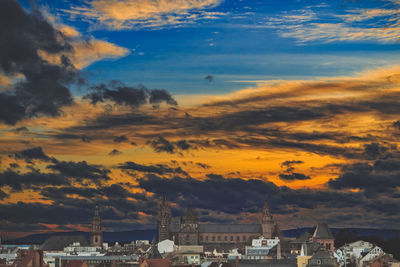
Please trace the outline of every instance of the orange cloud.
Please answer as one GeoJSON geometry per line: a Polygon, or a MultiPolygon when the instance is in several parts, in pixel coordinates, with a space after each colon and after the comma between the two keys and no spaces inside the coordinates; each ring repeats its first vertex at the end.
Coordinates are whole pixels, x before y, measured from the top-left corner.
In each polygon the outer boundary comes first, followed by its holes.
{"type": "Polygon", "coordinates": [[[204,11],[207,9],[217,6],[222,0],[131,0],[94,0],[89,2],[89,6],[76,6],[69,10],[63,10],[72,15],[78,15],[87,17],[87,18],[96,20],[100,25],[104,25],[109,28],[118,30],[139,27],[156,27],[168,25],[175,25],[194,21],[202,18],[211,19],[222,14],[221,13],[204,11]]]}

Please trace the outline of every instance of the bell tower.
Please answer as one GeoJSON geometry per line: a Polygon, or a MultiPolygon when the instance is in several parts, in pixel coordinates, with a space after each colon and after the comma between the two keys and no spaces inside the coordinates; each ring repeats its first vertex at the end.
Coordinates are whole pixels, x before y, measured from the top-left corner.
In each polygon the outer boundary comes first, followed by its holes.
{"type": "Polygon", "coordinates": [[[268,201],[266,201],[263,208],[262,217],[262,223],[261,221],[262,227],[262,233],[263,237],[269,239],[273,238],[274,224],[273,218],[270,212],[269,206],[267,202],[268,201]]]}
{"type": "Polygon", "coordinates": [[[158,232],[158,241],[160,242],[164,240],[169,239],[169,226],[171,222],[171,209],[168,201],[165,195],[163,197],[160,203],[158,215],[158,228],[157,226],[158,232]]]}
{"type": "Polygon", "coordinates": [[[101,221],[99,213],[99,207],[96,203],[92,225],[91,234],[90,245],[93,246],[102,246],[103,240],[103,236],[101,226],[101,221]]]}

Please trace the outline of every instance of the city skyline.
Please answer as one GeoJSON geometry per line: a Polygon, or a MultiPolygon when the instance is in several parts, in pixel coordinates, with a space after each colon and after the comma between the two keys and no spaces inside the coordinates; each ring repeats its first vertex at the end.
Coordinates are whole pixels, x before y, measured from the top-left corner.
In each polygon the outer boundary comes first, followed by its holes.
{"type": "Polygon", "coordinates": [[[346,227],[400,229],[400,105],[400,43],[400,1],[327,1],[316,4],[307,1],[193,0],[90,0],[85,1],[43,0],[2,0],[0,4],[0,215],[0,234],[15,237],[35,233],[81,230],[89,231],[95,203],[102,207],[102,224],[109,232],[155,227],[160,196],[165,195],[171,203],[172,213],[177,217],[187,206],[195,209],[203,223],[251,223],[257,221],[264,202],[268,201],[275,221],[283,229],[311,226],[323,220],[331,227],[346,227]]]}

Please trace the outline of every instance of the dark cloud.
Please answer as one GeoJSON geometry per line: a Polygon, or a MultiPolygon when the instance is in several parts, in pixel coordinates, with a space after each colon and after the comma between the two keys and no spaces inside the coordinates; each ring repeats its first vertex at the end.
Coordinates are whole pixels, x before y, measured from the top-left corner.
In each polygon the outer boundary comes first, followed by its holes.
{"type": "Polygon", "coordinates": [[[365,190],[367,194],[374,194],[379,193],[384,194],[388,192],[395,191],[397,187],[400,187],[400,172],[398,168],[400,165],[400,161],[393,159],[383,159],[375,162],[373,165],[368,163],[357,163],[343,167],[341,175],[335,179],[331,179],[328,183],[329,186],[334,189],[360,189],[365,190]]]}
{"type": "Polygon", "coordinates": [[[21,168],[20,167],[20,165],[16,163],[10,163],[9,165],[11,169],[21,168]]]}
{"type": "Polygon", "coordinates": [[[149,100],[150,104],[159,104],[163,102],[167,103],[167,104],[176,106],[177,104],[176,100],[172,98],[172,97],[169,92],[163,89],[152,89],[154,90],[150,90],[150,96],[149,100]]]}
{"type": "Polygon", "coordinates": [[[206,75],[204,79],[209,82],[215,81],[214,80],[214,76],[210,75],[207,75],[207,77],[206,75]]]}
{"type": "Polygon", "coordinates": [[[108,155],[113,156],[119,155],[123,153],[122,152],[116,149],[114,149],[108,153],[108,155]]]}
{"type": "Polygon", "coordinates": [[[118,81],[111,81],[108,85],[104,84],[93,86],[90,89],[92,92],[86,95],[84,98],[89,99],[91,103],[95,105],[100,102],[111,101],[117,104],[131,107],[135,108],[148,103],[153,104],[159,104],[164,102],[170,105],[177,105],[177,103],[167,91],[163,89],[155,89],[151,90],[142,85],[137,86],[139,87],[126,86],[122,83],[118,81]]]}
{"type": "Polygon", "coordinates": [[[327,191],[307,190],[303,189],[295,190],[284,186],[280,188],[271,182],[255,179],[251,179],[247,180],[238,178],[233,178],[227,179],[220,175],[212,174],[207,175],[207,179],[199,180],[188,177],[184,178],[175,177],[168,179],[151,174],[144,178],[137,179],[139,186],[149,192],[155,193],[160,196],[165,195],[172,201],[178,203],[180,207],[191,206],[195,208],[199,208],[211,210],[217,210],[231,214],[238,214],[244,211],[259,211],[265,201],[268,200],[274,213],[286,213],[288,205],[297,208],[313,209],[321,205],[325,205],[331,207],[350,207],[361,204],[361,196],[354,193],[344,193],[332,191],[327,191]]]}
{"type": "Polygon", "coordinates": [[[92,138],[86,135],[84,135],[80,136],[80,137],[82,141],[82,142],[89,143],[91,142],[92,138]]]}
{"type": "Polygon", "coordinates": [[[52,165],[48,165],[47,168],[58,172],[63,176],[72,178],[79,181],[86,179],[98,182],[102,180],[108,180],[110,179],[108,175],[110,171],[98,165],[93,165],[89,164],[85,161],[78,162],[68,161],[62,161],[56,163],[52,165]]]}
{"type": "Polygon", "coordinates": [[[149,141],[148,143],[153,147],[154,151],[159,152],[164,152],[171,153],[171,154],[175,152],[175,146],[166,139],[161,136],[159,136],[157,140],[149,141]]]}
{"type": "Polygon", "coordinates": [[[302,180],[306,180],[311,179],[311,177],[307,175],[300,173],[290,172],[292,173],[283,173],[279,174],[279,178],[283,180],[289,181],[302,180]]]}
{"type": "Polygon", "coordinates": [[[19,134],[25,132],[29,132],[29,129],[27,127],[23,126],[21,127],[17,127],[19,128],[14,129],[14,132],[19,134]]]}
{"type": "Polygon", "coordinates": [[[364,146],[365,150],[365,154],[366,154],[368,158],[375,159],[384,156],[388,149],[387,147],[383,146],[378,143],[369,143],[371,144],[367,144],[364,146]]]}
{"type": "Polygon", "coordinates": [[[26,188],[30,188],[34,187],[51,185],[55,186],[60,185],[69,185],[70,183],[69,179],[60,174],[48,173],[42,173],[36,170],[32,170],[31,172],[25,173],[21,173],[9,170],[0,173],[0,184],[3,186],[9,186],[16,191],[20,191],[26,188]]]}
{"type": "Polygon", "coordinates": [[[127,142],[129,141],[127,137],[124,135],[120,135],[122,136],[117,136],[113,138],[114,142],[119,143],[123,142],[127,142]]]}
{"type": "Polygon", "coordinates": [[[307,175],[300,173],[294,172],[295,170],[294,165],[305,163],[302,161],[296,160],[293,160],[289,161],[285,161],[281,163],[281,167],[284,168],[284,173],[279,174],[279,178],[286,181],[305,180],[311,179],[311,177],[307,175]]]}
{"type": "Polygon", "coordinates": [[[191,148],[191,145],[185,140],[181,140],[177,142],[176,141],[176,145],[179,149],[183,150],[187,150],[191,148]]]}
{"type": "Polygon", "coordinates": [[[28,162],[32,162],[32,160],[36,160],[47,161],[47,162],[51,161],[55,161],[55,159],[50,157],[47,155],[45,153],[41,147],[36,147],[28,149],[27,149],[20,151],[14,153],[14,157],[17,159],[23,159],[28,162]]]}
{"type": "Polygon", "coordinates": [[[51,116],[59,115],[61,106],[72,104],[73,99],[67,85],[77,80],[78,72],[66,56],[60,56],[61,65],[53,65],[42,59],[38,54],[39,50],[53,55],[58,53],[71,51],[72,47],[62,33],[54,29],[43,17],[38,10],[34,10],[30,13],[26,12],[16,0],[5,0],[0,2],[0,71],[6,75],[10,76],[21,74],[25,77],[11,86],[10,90],[0,93],[0,121],[9,124],[14,124],[23,118],[42,115],[51,116]]]}
{"type": "Polygon", "coordinates": [[[161,175],[168,173],[177,174],[182,174],[186,176],[188,176],[188,174],[179,167],[175,168],[171,168],[166,165],[161,164],[153,165],[142,165],[132,162],[125,162],[124,164],[120,164],[119,168],[121,169],[128,170],[132,170],[142,172],[155,173],[161,175]]]}
{"type": "Polygon", "coordinates": [[[7,197],[10,196],[2,190],[0,190],[0,200],[2,200],[7,197]]]}
{"type": "Polygon", "coordinates": [[[303,161],[299,160],[292,160],[290,161],[285,161],[281,163],[281,166],[292,167],[292,165],[305,163],[303,161]]]}

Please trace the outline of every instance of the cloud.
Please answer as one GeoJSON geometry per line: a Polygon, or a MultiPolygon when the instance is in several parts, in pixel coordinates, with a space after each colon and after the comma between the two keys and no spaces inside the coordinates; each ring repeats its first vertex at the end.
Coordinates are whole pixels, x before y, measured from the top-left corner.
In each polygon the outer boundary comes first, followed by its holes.
{"type": "Polygon", "coordinates": [[[60,161],[52,165],[48,165],[47,168],[58,172],[64,176],[73,178],[78,181],[81,181],[85,179],[96,181],[108,180],[110,179],[108,175],[110,171],[98,165],[93,165],[89,164],[85,161],[78,162],[68,161],[60,161]]]}
{"type": "Polygon", "coordinates": [[[0,200],[2,200],[10,195],[8,195],[8,194],[1,190],[0,191],[0,200]]]}
{"type": "MultiPolygon", "coordinates": [[[[73,49],[67,52],[61,53],[66,56],[70,59],[72,64],[78,69],[82,69],[88,66],[97,61],[107,59],[118,59],[126,56],[130,53],[128,49],[124,48],[112,43],[106,41],[100,40],[93,38],[87,38],[84,41],[81,37],[70,40],[70,43],[73,49]]],[[[49,54],[43,51],[39,51],[40,57],[44,59],[53,64],[60,64],[60,54],[49,54]]]]}
{"type": "Polygon", "coordinates": [[[214,76],[211,75],[207,75],[204,79],[209,82],[215,81],[214,80],[214,76]]]}
{"type": "Polygon", "coordinates": [[[171,154],[175,152],[175,146],[166,139],[159,135],[158,140],[153,140],[148,142],[154,150],[154,151],[159,152],[166,152],[171,154]]]}
{"type": "Polygon", "coordinates": [[[84,39],[74,28],[58,23],[47,14],[43,15],[34,5],[28,14],[16,0],[5,0],[0,3],[0,16],[4,19],[0,26],[1,40],[8,40],[2,46],[0,50],[1,61],[0,66],[0,74],[3,85],[7,83],[7,90],[0,92],[0,122],[12,125],[26,118],[45,116],[55,117],[61,115],[61,108],[73,104],[74,100],[69,87],[73,84],[81,85],[85,82],[78,69],[85,67],[95,61],[106,58],[118,58],[128,54],[128,50],[107,42],[90,38],[84,39]]]}
{"type": "Polygon", "coordinates": [[[35,147],[33,148],[27,149],[20,151],[14,153],[14,157],[18,159],[23,159],[28,162],[32,162],[33,159],[38,160],[50,162],[48,161],[54,161],[55,159],[50,157],[44,153],[43,149],[40,147],[35,147]]]}
{"type": "Polygon", "coordinates": [[[166,102],[167,104],[176,106],[177,104],[176,100],[171,97],[170,93],[163,89],[155,89],[150,91],[150,96],[149,100],[150,104],[159,104],[162,102],[166,102]]]}
{"type": "Polygon", "coordinates": [[[388,158],[390,159],[381,159],[374,162],[374,164],[364,163],[356,163],[344,166],[342,170],[342,174],[336,179],[331,179],[328,183],[329,186],[334,189],[359,189],[363,190],[372,197],[375,194],[386,194],[389,192],[396,192],[400,185],[400,181],[399,177],[400,173],[400,162],[398,158],[394,159],[388,158]]]}
{"type": "Polygon", "coordinates": [[[63,10],[72,17],[79,16],[83,16],[94,24],[93,28],[105,27],[109,29],[116,30],[146,28],[156,28],[170,26],[176,26],[204,19],[215,19],[223,13],[205,11],[220,4],[221,0],[128,0],[92,0],[87,2],[87,5],[77,6],[72,6],[70,10],[63,10]]]}
{"type": "Polygon", "coordinates": [[[284,186],[280,187],[270,182],[257,179],[224,178],[223,176],[212,174],[207,175],[207,179],[199,180],[191,178],[183,178],[175,177],[168,179],[151,174],[144,178],[138,179],[139,186],[149,192],[153,192],[159,196],[166,195],[168,199],[176,203],[181,207],[191,206],[197,208],[211,210],[216,210],[230,214],[239,214],[244,211],[253,212],[259,212],[265,200],[268,200],[273,213],[285,213],[288,207],[311,209],[321,206],[338,207],[351,207],[351,205],[360,205],[362,196],[355,193],[344,193],[328,191],[308,190],[302,189],[294,190],[284,186]]]}
{"type": "Polygon", "coordinates": [[[1,40],[8,40],[2,46],[0,50],[0,56],[2,59],[0,65],[0,71],[8,76],[12,76],[22,74],[24,79],[16,82],[9,91],[0,93],[0,121],[9,124],[14,124],[18,121],[26,117],[31,117],[40,115],[55,116],[59,115],[61,106],[71,105],[73,101],[72,96],[66,85],[75,82],[78,78],[78,73],[67,57],[61,55],[60,64],[55,65],[41,59],[38,52],[40,50],[50,54],[56,54],[64,52],[71,51],[72,47],[65,36],[46,21],[42,16],[39,11],[28,13],[14,0],[6,0],[0,2],[0,15],[4,22],[0,24],[1,40]]]}
{"type": "Polygon", "coordinates": [[[275,29],[283,37],[290,38],[294,38],[300,43],[304,43],[316,41],[328,42],[353,41],[372,41],[386,43],[390,43],[397,42],[400,37],[400,17],[399,13],[400,7],[400,3],[394,3],[386,8],[370,8],[347,10],[345,14],[341,15],[334,14],[328,11],[314,10],[312,8],[270,18],[267,27],[275,29]]]}
{"type": "Polygon", "coordinates": [[[279,178],[286,181],[304,180],[312,179],[310,177],[310,176],[300,173],[291,172],[289,173],[283,173],[279,174],[279,178]]]}
{"type": "Polygon", "coordinates": [[[0,181],[2,186],[7,186],[11,187],[14,191],[20,191],[26,188],[38,187],[43,186],[51,185],[55,186],[62,185],[69,185],[70,181],[65,177],[61,175],[57,174],[49,173],[42,173],[39,171],[36,170],[22,174],[17,172],[11,171],[7,171],[0,173],[0,181]]]}
{"type": "Polygon", "coordinates": [[[164,102],[170,105],[177,105],[177,103],[167,91],[162,89],[153,89],[151,90],[142,85],[135,87],[126,86],[122,83],[118,81],[111,81],[108,85],[104,84],[97,85],[90,88],[92,92],[88,94],[83,98],[89,99],[92,104],[95,105],[99,102],[111,101],[119,105],[130,106],[128,107],[136,108],[143,105],[148,103],[153,104],[159,104],[164,102]]]}
{"type": "Polygon", "coordinates": [[[127,137],[124,135],[120,135],[122,136],[117,136],[114,138],[114,142],[119,143],[123,142],[127,142],[129,141],[127,137]]]}
{"type": "Polygon", "coordinates": [[[108,153],[108,155],[113,156],[119,155],[123,153],[122,152],[116,149],[114,149],[108,153]]]}
{"type": "Polygon", "coordinates": [[[291,161],[286,161],[282,162],[281,167],[284,168],[284,173],[280,173],[279,176],[279,178],[286,181],[305,180],[311,179],[311,177],[307,175],[300,173],[293,172],[295,171],[294,165],[301,164],[305,163],[304,162],[299,160],[293,160],[291,161]]]}
{"type": "Polygon", "coordinates": [[[168,173],[175,174],[182,174],[186,176],[188,176],[188,174],[179,167],[175,168],[167,167],[169,166],[161,164],[151,165],[144,165],[138,164],[134,162],[129,161],[122,164],[120,164],[118,168],[125,170],[132,170],[142,172],[150,173],[154,173],[159,175],[163,175],[168,173]]]}

